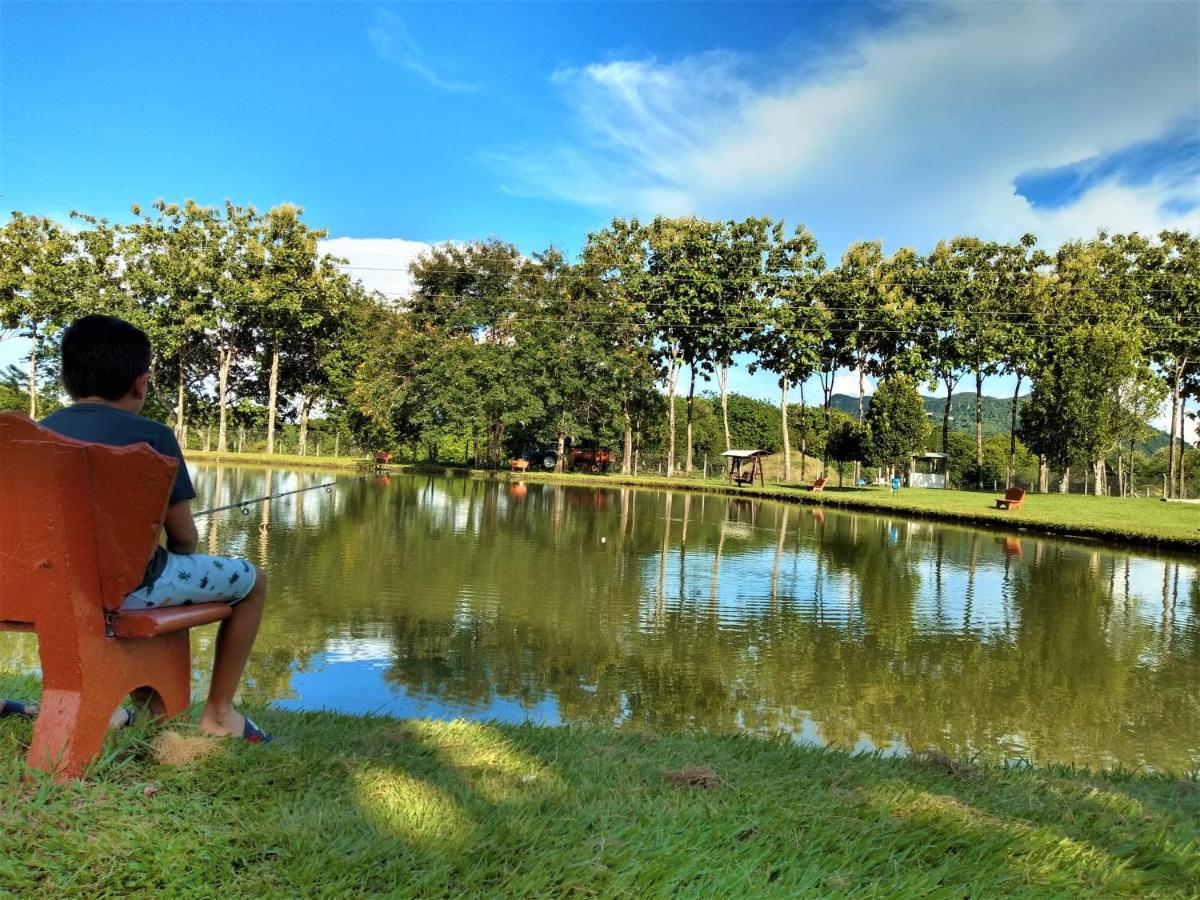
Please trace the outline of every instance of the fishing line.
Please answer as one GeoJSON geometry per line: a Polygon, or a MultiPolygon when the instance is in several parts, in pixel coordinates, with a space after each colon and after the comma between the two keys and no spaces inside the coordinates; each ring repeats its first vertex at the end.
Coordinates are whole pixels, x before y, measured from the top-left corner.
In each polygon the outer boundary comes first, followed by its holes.
{"type": "MultiPolygon", "coordinates": [[[[197,518],[215,513],[232,509],[240,509],[244,515],[248,515],[250,506],[273,499],[324,488],[327,493],[332,493],[332,488],[340,482],[336,480],[328,482],[283,492],[269,493],[261,497],[237,502],[200,511],[193,513],[193,518],[197,518]]],[[[340,481],[357,481],[370,476],[375,473],[367,473],[351,479],[344,479],[340,481]]]]}

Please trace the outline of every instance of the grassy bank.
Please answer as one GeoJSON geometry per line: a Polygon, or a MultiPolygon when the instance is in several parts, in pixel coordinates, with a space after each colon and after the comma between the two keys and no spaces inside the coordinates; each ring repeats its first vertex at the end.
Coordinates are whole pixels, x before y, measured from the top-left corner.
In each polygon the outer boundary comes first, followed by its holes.
{"type": "Polygon", "coordinates": [[[995,509],[994,498],[1000,494],[950,490],[904,489],[893,495],[889,488],[869,487],[839,488],[831,486],[816,494],[799,485],[771,484],[742,488],[732,487],[727,480],[677,477],[608,475],[604,476],[531,473],[521,478],[593,486],[631,485],[643,487],[712,492],[902,515],[1010,530],[1026,530],[1189,551],[1200,551],[1200,507],[1191,504],[1167,503],[1152,499],[1028,493],[1021,509],[1011,511],[995,509]]]}
{"type": "MultiPolygon", "coordinates": [[[[995,493],[951,490],[905,489],[894,495],[887,487],[829,487],[818,495],[799,485],[767,482],[765,486],[735,488],[725,479],[678,476],[670,479],[656,475],[623,476],[611,473],[604,476],[531,472],[518,476],[525,480],[596,486],[630,485],[643,487],[713,492],[935,519],[968,525],[1034,531],[1194,552],[1200,551],[1200,506],[1141,498],[1094,497],[1075,494],[1027,494],[1024,506],[1016,511],[997,510],[994,505],[995,493]]],[[[361,458],[246,454],[190,451],[188,457],[197,461],[261,466],[353,469],[361,465],[361,458]]],[[[392,467],[401,470],[447,472],[489,478],[510,478],[509,473],[420,465],[392,467]]]]}
{"type": "MultiPolygon", "coordinates": [[[[0,800],[0,891],[20,894],[321,895],[464,895],[943,896],[1194,896],[1200,881],[1200,783],[1158,776],[970,766],[931,756],[921,761],[857,756],[759,739],[367,718],[263,711],[258,718],[278,739],[266,748],[195,738],[186,724],[165,733],[147,725],[117,736],[85,780],[58,786],[39,780],[22,783],[21,757],[31,726],[10,719],[0,722],[0,770],[7,788],[0,800]]],[[[0,691],[29,697],[29,681],[0,677],[0,691]]]]}
{"type": "Polygon", "coordinates": [[[210,463],[226,463],[238,465],[290,468],[354,469],[363,463],[364,457],[348,456],[338,456],[292,455],[257,453],[241,453],[233,452],[219,453],[215,451],[189,450],[184,454],[188,460],[210,463]]]}

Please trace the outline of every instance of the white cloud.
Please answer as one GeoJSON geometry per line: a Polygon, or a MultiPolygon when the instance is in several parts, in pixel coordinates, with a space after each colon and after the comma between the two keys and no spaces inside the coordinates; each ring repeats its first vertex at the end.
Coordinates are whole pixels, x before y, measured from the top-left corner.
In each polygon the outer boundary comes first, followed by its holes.
{"type": "Polygon", "coordinates": [[[1007,240],[1031,229],[1049,245],[1067,237],[1089,236],[1100,226],[1119,228],[1200,227],[1200,214],[1163,212],[1167,199],[1200,192],[1200,186],[1099,184],[1068,206],[1054,210],[1034,208],[1012,187],[1015,177],[1030,170],[1066,165],[1151,138],[1200,113],[1198,7],[1189,3],[971,3],[927,7],[816,59],[804,59],[766,85],[747,76],[754,61],[724,53],[692,56],[675,61],[621,60],[560,71],[554,75],[575,115],[575,136],[555,149],[497,158],[509,169],[513,189],[589,204],[625,214],[782,215],[808,222],[824,238],[882,238],[891,244],[925,245],[964,231],[1007,240]]]}
{"type": "MultiPolygon", "coordinates": [[[[859,377],[857,368],[848,372],[840,372],[835,375],[833,382],[833,394],[844,394],[857,397],[859,390],[859,377]]],[[[874,380],[867,376],[864,381],[864,393],[869,396],[874,393],[874,380]]]]}
{"type": "Polygon", "coordinates": [[[368,38],[376,54],[381,58],[397,64],[417,75],[427,83],[440,90],[457,93],[477,91],[477,85],[447,77],[436,71],[424,53],[414,43],[402,19],[393,13],[385,10],[379,13],[373,27],[368,30],[368,38]]]}
{"type": "Polygon", "coordinates": [[[352,278],[360,281],[369,289],[379,291],[394,301],[410,297],[414,284],[409,269],[412,262],[431,249],[431,244],[397,238],[360,238],[338,237],[320,241],[319,251],[350,261],[345,270],[352,278]]]}

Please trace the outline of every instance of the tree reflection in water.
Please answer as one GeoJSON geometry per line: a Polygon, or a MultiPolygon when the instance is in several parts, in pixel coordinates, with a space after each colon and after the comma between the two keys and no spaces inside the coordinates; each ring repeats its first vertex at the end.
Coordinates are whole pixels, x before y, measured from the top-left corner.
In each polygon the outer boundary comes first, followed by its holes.
{"type": "MultiPolygon", "coordinates": [[[[204,540],[267,560],[273,596],[249,670],[249,696],[303,707],[317,700],[350,710],[379,708],[447,716],[483,716],[792,734],[848,747],[936,746],[946,751],[1107,766],[1117,763],[1180,770],[1200,766],[1200,581],[1193,559],[727,497],[423,476],[393,476],[278,499],[250,517],[233,512],[214,519],[204,540]]],[[[202,499],[260,496],[271,482],[266,471],[199,467],[195,478],[202,499]]],[[[0,637],[0,667],[30,669],[37,652],[25,635],[0,637]]],[[[278,492],[329,479],[328,474],[274,472],[278,492]]],[[[212,628],[195,635],[198,667],[209,665],[212,628]]]]}

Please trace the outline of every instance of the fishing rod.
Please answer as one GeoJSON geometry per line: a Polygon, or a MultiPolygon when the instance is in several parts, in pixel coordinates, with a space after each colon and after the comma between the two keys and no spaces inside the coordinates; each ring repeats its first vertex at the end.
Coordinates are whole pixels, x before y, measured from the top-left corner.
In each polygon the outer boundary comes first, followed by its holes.
{"type": "MultiPolygon", "coordinates": [[[[208,509],[193,513],[193,518],[196,518],[236,508],[241,510],[244,515],[248,515],[250,506],[273,499],[324,488],[327,493],[331,493],[333,487],[340,482],[336,480],[324,483],[282,492],[269,493],[257,498],[240,501],[208,509]]],[[[375,473],[367,473],[348,480],[357,481],[370,476],[375,473]]]]}

